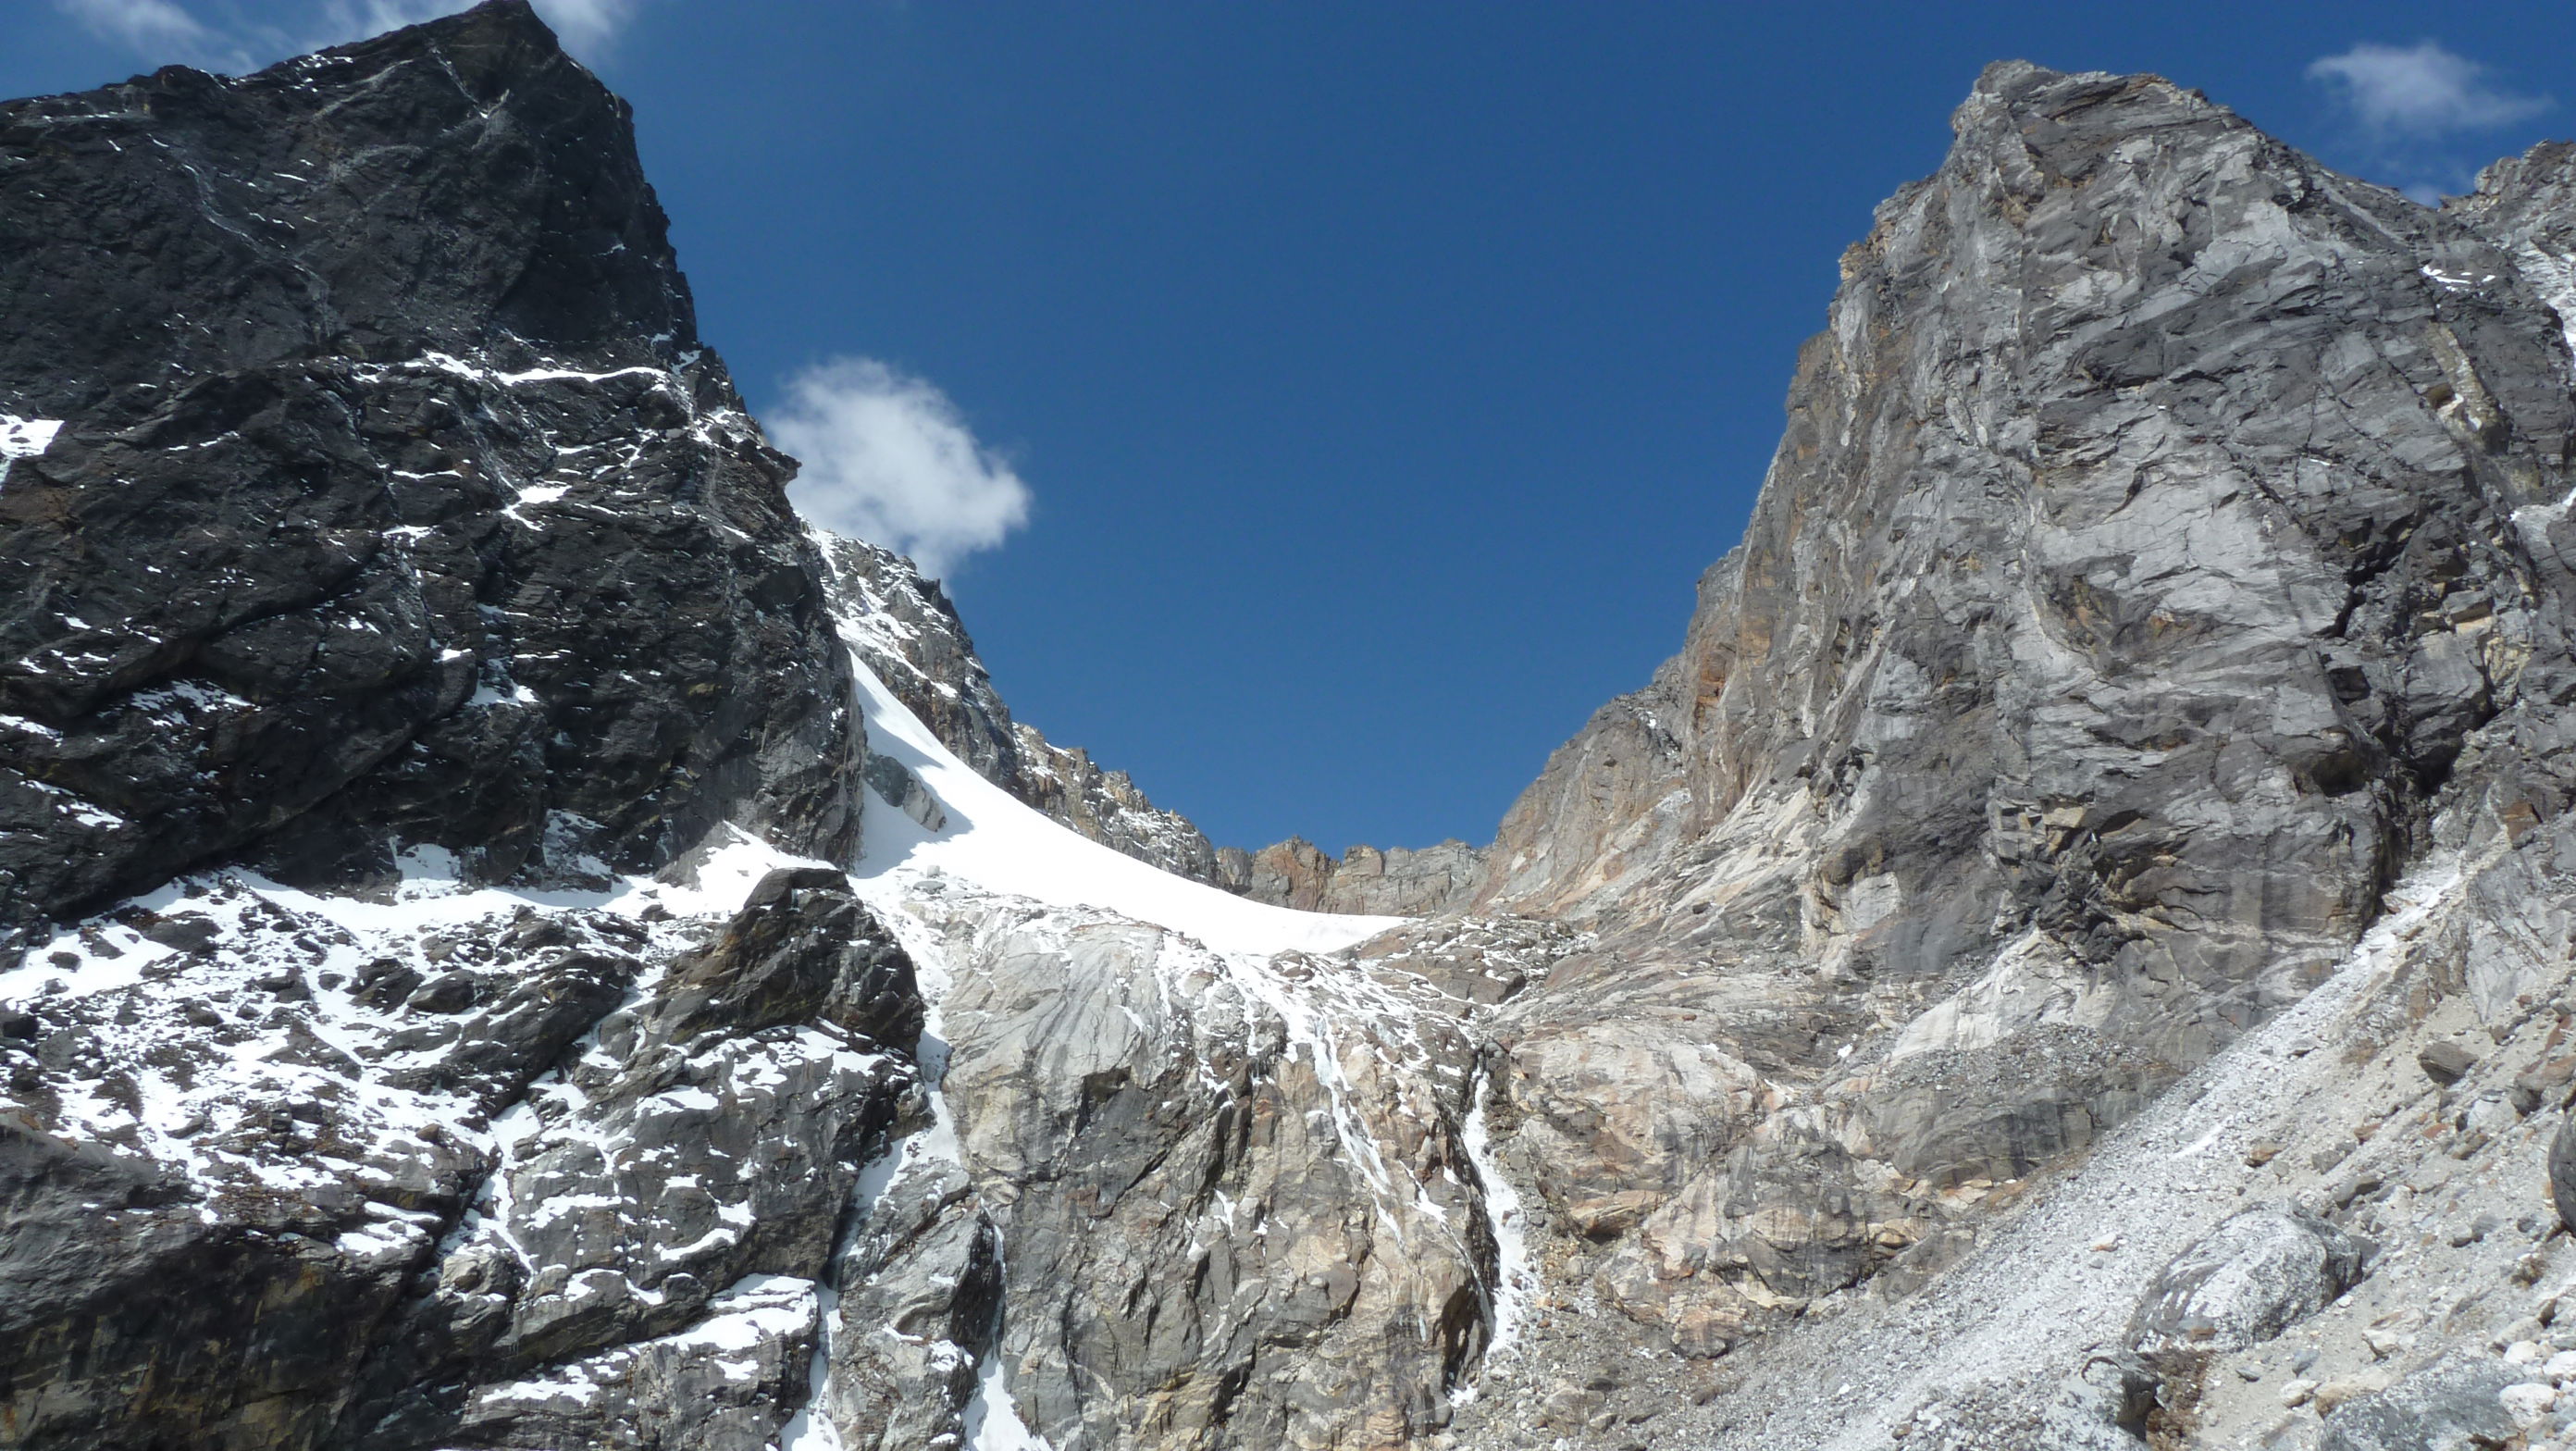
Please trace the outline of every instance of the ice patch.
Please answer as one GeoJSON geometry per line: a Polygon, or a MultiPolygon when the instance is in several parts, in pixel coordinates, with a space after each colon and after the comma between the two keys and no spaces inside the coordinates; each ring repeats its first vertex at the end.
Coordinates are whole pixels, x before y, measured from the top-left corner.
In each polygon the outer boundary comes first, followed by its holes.
{"type": "Polygon", "coordinates": [[[1463,1127],[1460,1143],[1476,1172],[1496,1246],[1495,1282],[1484,1288],[1487,1303],[1489,1334],[1485,1355],[1489,1358],[1513,1348],[1537,1292],[1538,1279],[1529,1248],[1522,1199],[1491,1155],[1487,1113],[1488,1081],[1481,1071],[1470,1088],[1471,1108],[1463,1127]]]}

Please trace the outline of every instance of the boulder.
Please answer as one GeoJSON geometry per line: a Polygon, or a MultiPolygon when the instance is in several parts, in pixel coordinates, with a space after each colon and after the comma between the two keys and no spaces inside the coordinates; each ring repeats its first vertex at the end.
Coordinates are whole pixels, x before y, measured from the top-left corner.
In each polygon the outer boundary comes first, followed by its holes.
{"type": "Polygon", "coordinates": [[[2448,1356],[2382,1390],[2355,1397],[2327,1414],[2320,1451],[2483,1451],[2508,1445],[2520,1430],[2503,1392],[2523,1379],[2523,1369],[2503,1362],[2448,1356]]]}
{"type": "Polygon", "coordinates": [[[2142,1354],[2234,1351],[2274,1338],[2290,1325],[2332,1302],[2364,1274],[2367,1252],[2363,1244],[2330,1223],[2294,1208],[2266,1207],[2240,1212],[2174,1258],[2150,1286],[2130,1320],[2129,1344],[2142,1354]]]}

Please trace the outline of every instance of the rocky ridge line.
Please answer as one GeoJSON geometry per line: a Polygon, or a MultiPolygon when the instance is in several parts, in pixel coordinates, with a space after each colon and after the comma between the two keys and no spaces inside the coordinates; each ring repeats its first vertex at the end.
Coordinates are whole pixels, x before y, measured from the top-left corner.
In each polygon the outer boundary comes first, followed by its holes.
{"type": "Polygon", "coordinates": [[[859,624],[853,641],[877,676],[948,746],[982,775],[1020,800],[1092,840],[1191,880],[1231,886],[1220,870],[1220,855],[1189,819],[1155,807],[1124,771],[1103,771],[1083,749],[1058,747],[1032,727],[1012,719],[939,581],[924,579],[910,561],[884,548],[859,540],[831,536],[822,542],[831,584],[845,617],[859,624]]]}

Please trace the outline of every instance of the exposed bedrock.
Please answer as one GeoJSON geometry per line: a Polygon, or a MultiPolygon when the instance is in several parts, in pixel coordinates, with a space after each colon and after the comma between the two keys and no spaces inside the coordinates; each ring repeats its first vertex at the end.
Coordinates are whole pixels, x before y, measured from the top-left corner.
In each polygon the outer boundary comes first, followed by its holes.
{"type": "Polygon", "coordinates": [[[1950,159],[1882,206],[1792,384],[1788,428],[1743,544],[1707,574],[1680,654],[1558,752],[1486,849],[1234,852],[1009,716],[943,591],[884,549],[811,535],[694,320],[619,103],[504,3],[234,81],[182,70],[0,111],[0,1085],[0,1441],[37,1448],[938,1447],[1020,1420],[1060,1451],[1631,1444],[2104,1449],[2297,1424],[2290,1446],[2547,1435],[2576,1335],[2547,1213],[2575,1060],[2569,530],[2576,150],[2541,146],[2438,211],[2328,172],[2166,81],[1991,67],[1958,114],[1950,159]],[[1382,925],[1287,917],[1136,869],[968,781],[881,701],[876,755],[851,692],[861,669],[1008,797],[1119,853],[1269,904],[1421,918],[1339,952],[1235,951],[1221,941],[1347,942],[1382,925]]]}
{"type": "Polygon", "coordinates": [[[2088,1145],[2210,1054],[2306,991],[2352,948],[2445,794],[2484,802],[2486,830],[2525,832],[2566,804],[2568,350],[2564,152],[2547,148],[2490,175],[2497,192],[2438,212],[2324,170],[2201,97],[2152,77],[2068,76],[2006,63],[1980,78],[1941,171],[1891,198],[1845,263],[1827,329],[1802,352],[1785,435],[1743,543],[1705,576],[1683,652],[1559,751],[1504,822],[1478,904],[1562,916],[1596,936],[1498,1019],[1522,1132],[1513,1153],[1569,1227],[1602,1243],[1595,1283],[1616,1304],[1701,1352],[1889,1265],[1937,1264],[1952,1248],[1942,1217],[2088,1145]]]}
{"type": "Polygon", "coordinates": [[[1460,1001],[1411,971],[1362,972],[1334,960],[1217,954],[1176,933],[1102,914],[1069,913],[955,887],[914,906],[956,979],[944,998],[945,1086],[961,1162],[998,1226],[1007,1273],[999,1356],[1024,1419],[1058,1446],[1360,1448],[1408,1444],[1444,1425],[1486,1342],[1495,1251],[1476,1172],[1460,1143],[1477,1056],[1460,1001]]]}

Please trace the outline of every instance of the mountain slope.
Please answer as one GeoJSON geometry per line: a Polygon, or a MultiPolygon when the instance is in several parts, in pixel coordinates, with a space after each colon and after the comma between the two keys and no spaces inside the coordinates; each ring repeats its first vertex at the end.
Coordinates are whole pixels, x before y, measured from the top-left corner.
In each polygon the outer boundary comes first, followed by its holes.
{"type": "Polygon", "coordinates": [[[766,446],[695,329],[618,101],[564,56],[526,4],[507,1],[234,81],[183,71],[0,112],[1,287],[27,330],[0,347],[10,599],[0,1054],[0,1428],[26,1447],[884,1446],[1398,1444],[1439,1428],[1513,1293],[1467,1131],[1478,1081],[1469,1005],[1422,978],[1327,957],[1391,921],[1289,912],[1166,874],[1134,856],[1207,876],[1206,842],[1123,781],[1009,723],[945,602],[891,555],[807,534],[783,502],[792,463],[766,446]],[[950,755],[877,671],[925,701],[1006,791],[950,755]]]}
{"type": "MultiPolygon", "coordinates": [[[[1491,853],[1479,906],[1564,916],[1593,937],[1499,1019],[1520,1133],[1510,1151],[1571,1241],[1566,1276],[1689,1355],[1818,1319],[1802,1387],[1861,1377],[1823,1307],[1907,1293],[1979,1243],[1995,1212],[2331,975],[2382,915],[2392,883],[2446,849],[2477,863],[2439,906],[2466,942],[2476,1022],[2509,1037],[2566,978],[2553,928],[2569,892],[2555,856],[2568,800],[2570,387],[2562,147],[2493,170],[2488,193],[2438,213],[2322,169],[2204,99],[2153,77],[2067,76],[2010,63],[1980,78],[1942,171],[1884,204],[1791,388],[1789,427],[1743,544],[1705,577],[1685,648],[1645,690],[1605,707],[1513,808],[1491,853]]],[[[1955,1445],[2092,1444],[2041,1413],[2061,1391],[2046,1378],[1991,1388],[1955,1445]]],[[[2363,1063],[2407,1040],[2462,983],[2459,967],[2416,961],[2412,1001],[2353,1045],[2363,1063]]],[[[1885,1406],[1802,1407],[1800,1444],[1879,1444],[1885,1406]]],[[[2483,1083],[2488,1093],[2541,1048],[2536,1028],[2483,1083]]],[[[2080,1342],[2046,1344],[2052,1374],[2077,1375],[2080,1342]]],[[[2040,1272],[1998,1250],[1989,1284],[2040,1272]]],[[[1995,1363],[2018,1328],[1993,1316],[1995,1363]]]]}
{"type": "Polygon", "coordinates": [[[703,345],[617,101],[511,0],[233,81],[184,71],[0,109],[0,293],[24,328],[0,343],[0,909],[0,1437],[25,1447],[1306,1448],[1594,1446],[2373,1446],[2563,1441],[2558,1297],[2576,1278],[2547,1196],[2576,1200],[2569,621],[2576,152],[2541,147],[2440,212],[2326,171],[2169,82],[1998,65],[1976,83],[1941,171],[1883,206],[1792,386],[1789,427],[1743,545],[1708,574],[1681,655],[1555,755],[1488,851],[1215,853],[1189,824],[1009,718],[948,601],[891,553],[806,532],[783,502],[788,476],[703,345]]]}

